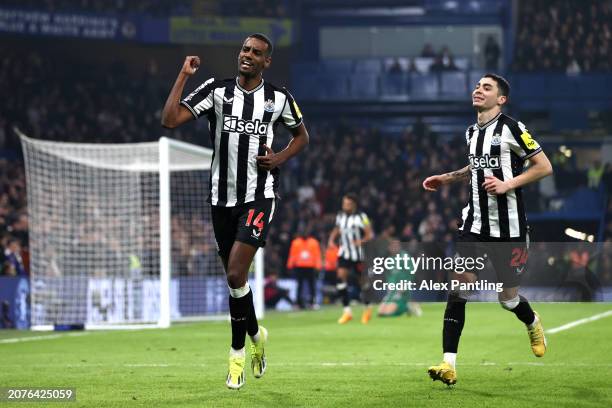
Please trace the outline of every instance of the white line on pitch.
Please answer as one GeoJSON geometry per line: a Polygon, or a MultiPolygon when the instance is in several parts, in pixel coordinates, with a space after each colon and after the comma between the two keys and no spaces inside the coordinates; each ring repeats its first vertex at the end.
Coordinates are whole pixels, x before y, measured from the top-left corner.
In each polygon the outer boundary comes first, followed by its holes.
{"type": "Polygon", "coordinates": [[[85,335],[91,333],[87,332],[77,332],[75,333],[55,334],[49,335],[37,336],[21,337],[4,339],[0,339],[0,344],[18,343],[23,342],[36,341],[53,339],[65,337],[76,337],[85,335]]]}
{"type": "MultiPolygon", "coordinates": [[[[203,367],[226,367],[226,363],[211,362],[198,364],[190,363],[134,363],[130,364],[86,363],[62,364],[35,364],[28,366],[31,368],[39,368],[48,367],[59,368],[63,367],[70,368],[115,367],[136,368],[180,368],[203,367]]],[[[277,363],[272,366],[283,368],[281,367],[427,367],[432,363],[404,362],[375,363],[355,362],[307,362],[303,363],[277,363]]],[[[472,367],[481,366],[497,366],[501,367],[508,366],[559,367],[612,367],[612,363],[563,363],[527,362],[494,362],[486,361],[479,363],[462,363],[461,366],[468,366],[472,367]]],[[[23,367],[23,364],[9,364],[3,366],[10,367],[23,367]]]]}
{"type": "Polygon", "coordinates": [[[565,324],[564,325],[547,330],[546,331],[547,334],[552,334],[556,333],[573,328],[573,327],[594,321],[610,316],[612,316],[612,310],[604,312],[585,318],[581,319],[565,324]]]}

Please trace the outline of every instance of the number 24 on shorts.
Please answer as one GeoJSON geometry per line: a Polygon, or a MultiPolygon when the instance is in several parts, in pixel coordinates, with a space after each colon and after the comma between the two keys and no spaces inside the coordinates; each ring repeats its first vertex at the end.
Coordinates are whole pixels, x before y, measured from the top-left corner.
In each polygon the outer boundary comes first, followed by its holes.
{"type": "Polygon", "coordinates": [[[263,223],[262,219],[264,215],[264,212],[259,212],[259,213],[255,218],[253,221],[254,210],[255,211],[254,209],[250,209],[248,213],[248,217],[245,225],[247,226],[247,227],[251,225],[251,224],[257,227],[260,231],[262,230],[264,226],[264,221],[263,223]]]}
{"type": "Polygon", "coordinates": [[[528,255],[528,249],[526,248],[513,248],[512,253],[512,257],[510,265],[513,267],[519,267],[524,265],[527,263],[528,255]]]}

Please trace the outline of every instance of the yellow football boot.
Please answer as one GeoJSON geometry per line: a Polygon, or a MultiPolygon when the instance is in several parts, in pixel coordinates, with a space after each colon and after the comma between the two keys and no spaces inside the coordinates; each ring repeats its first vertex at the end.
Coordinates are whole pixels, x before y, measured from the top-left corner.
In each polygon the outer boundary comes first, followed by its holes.
{"type": "Polygon", "coordinates": [[[443,362],[437,366],[433,366],[428,369],[428,373],[432,380],[439,380],[448,385],[452,385],[456,384],[457,380],[456,370],[449,364],[445,362],[443,362]]]}
{"type": "Polygon", "coordinates": [[[342,316],[339,318],[338,323],[341,324],[345,324],[352,320],[352,313],[348,312],[343,312],[342,316]]]}
{"type": "Polygon", "coordinates": [[[537,322],[533,328],[528,328],[528,333],[531,345],[532,351],[536,357],[541,357],[545,354],[547,345],[546,339],[544,334],[544,330],[542,325],[540,317],[537,312],[533,312],[537,318],[537,322]]]}
{"type": "Polygon", "coordinates": [[[268,333],[267,329],[262,326],[259,326],[260,338],[258,342],[252,342],[250,346],[251,356],[251,365],[254,377],[257,378],[261,378],[265,373],[267,365],[266,357],[264,347],[267,341],[268,337],[268,333]]]}

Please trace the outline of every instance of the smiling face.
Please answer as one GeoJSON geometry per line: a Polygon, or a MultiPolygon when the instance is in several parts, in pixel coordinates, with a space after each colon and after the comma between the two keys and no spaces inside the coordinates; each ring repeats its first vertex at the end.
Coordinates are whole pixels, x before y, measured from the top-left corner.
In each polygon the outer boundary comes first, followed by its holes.
{"type": "Polygon", "coordinates": [[[472,93],[472,99],[473,107],[480,111],[485,111],[493,108],[497,106],[501,107],[507,101],[507,97],[501,94],[497,83],[493,78],[487,77],[482,77],[472,93]]]}
{"type": "Polygon", "coordinates": [[[248,78],[253,78],[259,76],[263,70],[269,67],[271,62],[271,57],[268,52],[268,44],[260,39],[252,37],[248,37],[243,44],[242,48],[238,56],[238,68],[240,75],[244,76],[248,78]]]}

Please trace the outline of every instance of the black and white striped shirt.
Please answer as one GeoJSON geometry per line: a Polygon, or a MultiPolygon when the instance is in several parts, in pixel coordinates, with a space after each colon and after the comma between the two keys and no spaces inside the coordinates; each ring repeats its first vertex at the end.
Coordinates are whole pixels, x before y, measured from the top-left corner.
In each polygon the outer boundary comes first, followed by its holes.
{"type": "Polygon", "coordinates": [[[524,124],[504,114],[500,113],[490,121],[482,126],[475,124],[468,128],[466,134],[466,141],[469,148],[469,161],[471,166],[470,195],[469,201],[462,213],[462,225],[459,229],[486,236],[500,238],[524,237],[527,230],[527,222],[521,188],[510,190],[503,195],[488,194],[482,185],[485,180],[485,176],[494,176],[503,181],[511,179],[521,174],[524,166],[524,161],[538,153],[542,150],[538,143],[530,135],[524,124]]]}
{"type": "Polygon", "coordinates": [[[370,225],[370,221],[366,214],[362,212],[360,213],[349,214],[342,211],[336,215],[336,226],[338,229],[340,236],[340,241],[338,257],[355,262],[364,260],[361,246],[355,245],[354,241],[361,241],[364,237],[366,227],[370,225]]]}
{"type": "Polygon", "coordinates": [[[211,137],[214,149],[210,178],[210,194],[209,201],[212,205],[230,207],[264,198],[274,198],[278,187],[278,168],[268,172],[257,167],[256,156],[267,154],[262,145],[272,146],[275,125],[281,123],[290,128],[298,127],[302,122],[302,116],[299,108],[288,91],[263,81],[255,89],[248,91],[239,86],[238,78],[219,80],[212,78],[202,84],[180,102],[189,109],[196,119],[203,116],[208,117],[211,137]]]}

